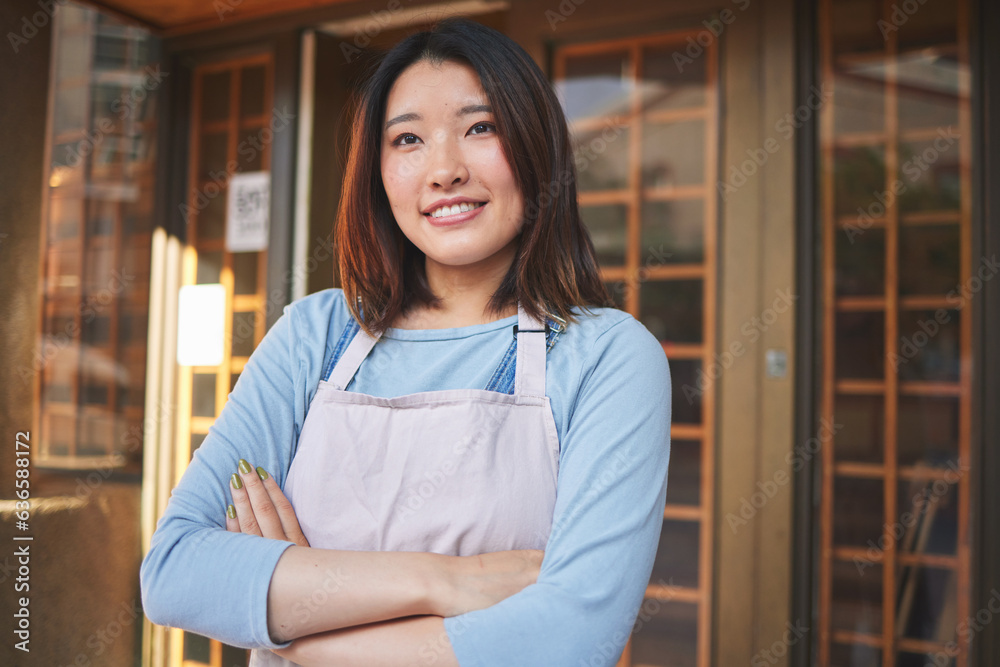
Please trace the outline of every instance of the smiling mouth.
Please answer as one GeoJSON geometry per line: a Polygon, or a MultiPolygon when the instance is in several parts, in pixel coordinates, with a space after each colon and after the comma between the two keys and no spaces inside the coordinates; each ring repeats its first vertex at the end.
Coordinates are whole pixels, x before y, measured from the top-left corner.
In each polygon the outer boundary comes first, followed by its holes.
{"type": "Polygon", "coordinates": [[[450,206],[443,206],[424,215],[433,218],[439,218],[458,214],[474,210],[485,205],[485,202],[470,203],[462,202],[462,203],[450,206]]]}

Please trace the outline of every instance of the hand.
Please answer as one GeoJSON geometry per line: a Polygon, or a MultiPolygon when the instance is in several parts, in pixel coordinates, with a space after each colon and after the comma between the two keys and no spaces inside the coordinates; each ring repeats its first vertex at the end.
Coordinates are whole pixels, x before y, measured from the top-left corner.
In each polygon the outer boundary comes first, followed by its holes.
{"type": "Polygon", "coordinates": [[[448,617],[491,606],[520,591],[527,586],[536,582],[544,555],[541,550],[512,550],[465,557],[453,557],[448,568],[448,589],[438,610],[440,616],[448,617]]]}
{"type": "Polygon", "coordinates": [[[230,478],[230,488],[234,503],[227,508],[226,527],[228,531],[257,535],[265,538],[291,541],[300,546],[308,547],[309,543],[302,532],[291,504],[273,478],[261,466],[255,469],[242,458],[239,463],[239,471],[230,478]]]}

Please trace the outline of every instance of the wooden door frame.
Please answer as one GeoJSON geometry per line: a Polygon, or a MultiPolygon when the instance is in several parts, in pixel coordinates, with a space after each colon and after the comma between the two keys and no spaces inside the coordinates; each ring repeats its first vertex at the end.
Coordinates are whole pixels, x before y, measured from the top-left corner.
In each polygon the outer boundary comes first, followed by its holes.
{"type": "MultiPolygon", "coordinates": [[[[1000,405],[1000,349],[988,342],[1000,339],[1000,281],[986,282],[973,314],[973,348],[980,358],[974,362],[982,374],[973,384],[973,455],[981,465],[973,490],[974,533],[972,547],[972,610],[986,609],[993,590],[1000,590],[1000,485],[995,484],[1000,474],[1000,411],[986,407],[1000,405]]],[[[1000,127],[1000,51],[986,47],[1000,29],[1000,6],[983,0],[970,1],[970,42],[972,135],[981,138],[972,159],[973,205],[973,257],[1000,256],[1000,142],[988,141],[993,127],[1000,127]]],[[[817,296],[818,236],[815,223],[819,193],[817,187],[818,124],[810,121],[800,129],[796,149],[796,209],[799,222],[796,229],[796,279],[801,295],[796,324],[796,347],[800,352],[796,378],[796,441],[803,441],[816,431],[818,420],[816,384],[819,377],[819,303],[817,296]]],[[[818,533],[813,530],[818,514],[819,467],[816,460],[796,473],[792,549],[801,557],[792,561],[792,616],[814,619],[817,584],[818,533]]],[[[797,104],[819,80],[818,27],[815,3],[796,4],[797,104]]],[[[1000,655],[1000,624],[986,624],[971,646],[970,665],[1000,655]]],[[[811,626],[805,640],[789,652],[790,665],[815,665],[816,639],[811,626]]]]}
{"type": "MultiPolygon", "coordinates": [[[[158,518],[163,513],[173,487],[173,451],[177,380],[176,351],[177,295],[181,280],[182,254],[188,236],[180,205],[187,202],[190,119],[195,67],[206,63],[269,50],[273,56],[272,108],[287,110],[294,119],[289,131],[275,132],[270,147],[271,190],[265,326],[270,329],[292,297],[291,269],[294,219],[296,150],[299,89],[300,30],[290,29],[264,37],[229,32],[183,39],[167,39],[162,43],[161,60],[167,79],[158,102],[158,151],[151,265],[143,483],[142,490],[142,553],[144,557],[158,518]]],[[[164,662],[167,632],[143,619],[142,667],[159,667],[164,662]]]]}

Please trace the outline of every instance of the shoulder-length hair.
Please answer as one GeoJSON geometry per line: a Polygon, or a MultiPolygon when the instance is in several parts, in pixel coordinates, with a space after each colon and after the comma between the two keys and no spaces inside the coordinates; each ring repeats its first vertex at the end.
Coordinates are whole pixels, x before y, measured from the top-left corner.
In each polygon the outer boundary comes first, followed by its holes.
{"type": "Polygon", "coordinates": [[[575,322],[571,307],[611,306],[608,291],[601,280],[592,242],[581,220],[577,203],[576,176],[566,120],[553,88],[530,56],[517,43],[495,30],[464,18],[445,19],[430,30],[410,35],[388,52],[359,92],[335,233],[341,284],[350,312],[368,333],[383,332],[395,318],[420,302],[434,308],[440,301],[430,289],[423,270],[424,255],[401,231],[392,213],[382,181],[380,159],[387,100],[391,87],[406,68],[422,60],[463,62],[476,71],[493,110],[501,146],[523,196],[525,221],[512,265],[487,305],[490,312],[499,313],[520,300],[525,310],[543,323],[546,313],[575,322]]]}

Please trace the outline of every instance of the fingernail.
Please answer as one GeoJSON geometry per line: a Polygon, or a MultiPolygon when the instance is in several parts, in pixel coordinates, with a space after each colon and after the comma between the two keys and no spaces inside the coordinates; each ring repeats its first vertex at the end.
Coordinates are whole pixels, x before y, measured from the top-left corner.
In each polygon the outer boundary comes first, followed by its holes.
{"type": "Polygon", "coordinates": [[[230,519],[236,519],[236,514],[234,506],[230,503],[227,508],[227,514],[230,519]]]}
{"type": "Polygon", "coordinates": [[[231,477],[231,482],[234,488],[238,489],[242,489],[243,485],[242,479],[240,477],[237,473],[233,473],[231,477]]]}
{"type": "Polygon", "coordinates": [[[241,472],[246,473],[251,473],[252,468],[248,462],[243,459],[239,459],[239,468],[241,472]]]}
{"type": "Polygon", "coordinates": [[[269,476],[267,472],[262,467],[258,466],[256,469],[257,473],[261,480],[266,480],[269,476]]]}

